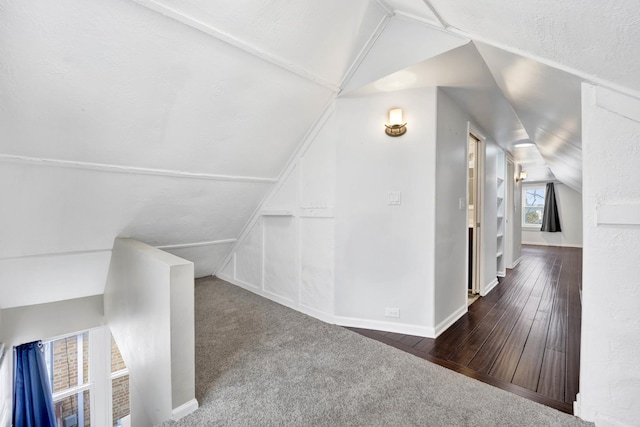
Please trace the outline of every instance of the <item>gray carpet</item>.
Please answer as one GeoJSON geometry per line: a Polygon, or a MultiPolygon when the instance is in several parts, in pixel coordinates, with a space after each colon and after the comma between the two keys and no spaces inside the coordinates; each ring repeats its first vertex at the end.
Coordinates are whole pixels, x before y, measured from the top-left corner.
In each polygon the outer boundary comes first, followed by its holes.
{"type": "Polygon", "coordinates": [[[196,395],[201,408],[178,422],[165,422],[162,426],[581,426],[591,424],[461,375],[337,326],[330,325],[260,297],[216,278],[207,278],[196,281],[196,325],[196,395]]]}

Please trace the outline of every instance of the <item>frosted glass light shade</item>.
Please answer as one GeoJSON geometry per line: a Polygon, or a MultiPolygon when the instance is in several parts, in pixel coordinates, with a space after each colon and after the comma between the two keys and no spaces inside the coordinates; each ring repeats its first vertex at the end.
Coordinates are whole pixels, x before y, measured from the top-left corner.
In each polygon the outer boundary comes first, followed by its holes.
{"type": "Polygon", "coordinates": [[[394,109],[389,110],[389,124],[390,126],[397,125],[402,125],[403,123],[403,114],[402,109],[398,108],[394,109]]]}

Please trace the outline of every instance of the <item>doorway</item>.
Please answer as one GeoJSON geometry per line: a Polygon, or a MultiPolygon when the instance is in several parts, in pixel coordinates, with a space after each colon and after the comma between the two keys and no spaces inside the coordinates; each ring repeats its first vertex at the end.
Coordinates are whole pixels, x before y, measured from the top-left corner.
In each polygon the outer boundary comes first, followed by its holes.
{"type": "Polygon", "coordinates": [[[480,144],[482,140],[469,131],[468,144],[468,238],[468,290],[470,303],[474,301],[480,293],[481,239],[481,215],[482,189],[481,185],[483,173],[480,159],[482,152],[480,144]]]}

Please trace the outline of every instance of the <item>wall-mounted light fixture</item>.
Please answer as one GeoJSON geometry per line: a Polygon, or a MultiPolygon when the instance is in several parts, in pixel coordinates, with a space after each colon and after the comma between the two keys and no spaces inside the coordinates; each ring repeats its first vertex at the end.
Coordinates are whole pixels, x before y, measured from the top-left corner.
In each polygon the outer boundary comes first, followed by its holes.
{"type": "Polygon", "coordinates": [[[389,124],[384,126],[386,127],[385,131],[387,135],[394,137],[400,136],[406,133],[406,123],[403,123],[403,114],[402,109],[398,108],[393,109],[389,110],[389,124]]]}
{"type": "Polygon", "coordinates": [[[520,171],[519,175],[520,176],[516,177],[516,182],[520,182],[526,179],[527,177],[527,172],[525,171],[520,171]]]}

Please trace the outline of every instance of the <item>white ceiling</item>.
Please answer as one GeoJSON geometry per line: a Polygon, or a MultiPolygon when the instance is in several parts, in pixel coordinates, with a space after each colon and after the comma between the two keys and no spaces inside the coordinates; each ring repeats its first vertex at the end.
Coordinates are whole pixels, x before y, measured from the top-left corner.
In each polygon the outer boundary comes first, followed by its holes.
{"type": "Polygon", "coordinates": [[[372,90],[371,83],[396,85],[400,76],[413,85],[437,84],[444,87],[507,150],[513,141],[530,138],[537,148],[512,152],[527,166],[549,172],[576,189],[581,187],[579,82],[586,79],[631,91],[640,91],[639,11],[635,0],[573,2],[470,0],[325,0],[321,1],[247,0],[241,2],[189,0],[32,1],[0,0],[0,223],[0,263],[9,276],[0,275],[0,296],[12,291],[22,271],[29,270],[28,291],[8,302],[0,297],[0,307],[99,293],[109,256],[97,255],[81,266],[87,254],[104,254],[115,237],[133,237],[172,250],[197,261],[198,274],[211,274],[328,104],[344,87],[346,97],[372,90]],[[55,274],[54,293],[46,278],[55,274]]]}

